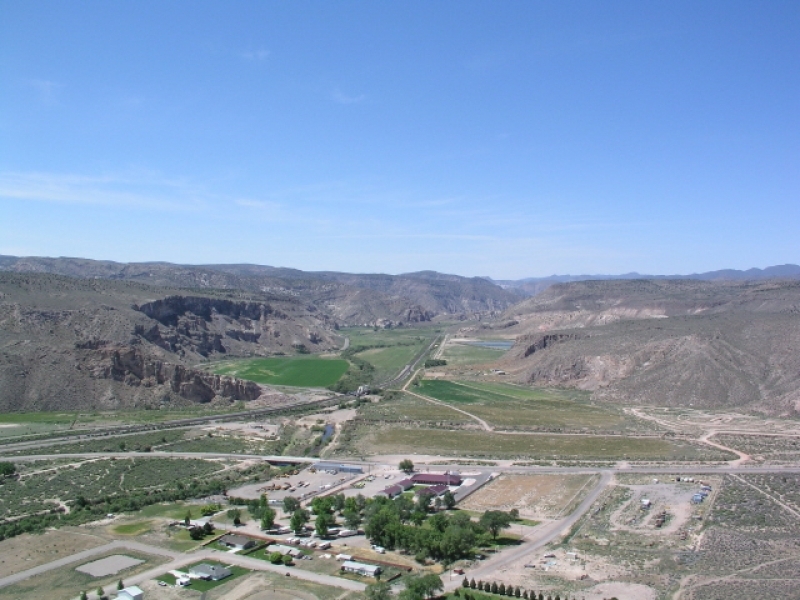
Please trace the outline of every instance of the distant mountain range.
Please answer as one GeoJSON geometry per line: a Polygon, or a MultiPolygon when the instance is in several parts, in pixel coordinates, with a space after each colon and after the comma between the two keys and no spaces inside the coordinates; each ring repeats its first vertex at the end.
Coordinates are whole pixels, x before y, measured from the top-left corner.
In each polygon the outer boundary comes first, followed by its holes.
{"type": "Polygon", "coordinates": [[[642,274],[635,272],[618,275],[553,275],[546,277],[535,277],[516,280],[495,280],[487,276],[486,279],[505,289],[513,290],[525,296],[533,296],[542,292],[555,283],[561,283],[597,280],[650,280],[673,279],[713,281],[734,281],[776,279],[800,279],[800,265],[792,264],[772,266],[763,269],[753,268],[746,270],[725,269],[686,275],[662,275],[642,274]]]}

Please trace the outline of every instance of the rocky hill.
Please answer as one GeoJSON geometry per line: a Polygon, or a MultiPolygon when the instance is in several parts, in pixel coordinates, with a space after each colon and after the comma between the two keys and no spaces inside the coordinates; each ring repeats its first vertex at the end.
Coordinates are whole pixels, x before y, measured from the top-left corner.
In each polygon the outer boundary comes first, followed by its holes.
{"type": "Polygon", "coordinates": [[[77,408],[157,407],[163,404],[176,404],[264,400],[260,385],[198,371],[191,366],[206,360],[228,356],[294,353],[299,349],[315,352],[338,349],[344,340],[335,332],[337,322],[296,298],[264,293],[256,295],[246,292],[185,289],[101,279],[80,279],[41,273],[16,274],[0,271],[0,410],[67,410],[77,408]]]}
{"type": "Polygon", "coordinates": [[[353,274],[330,272],[304,272],[299,270],[257,265],[178,265],[160,262],[144,263],[121,263],[72,258],[22,257],[0,256],[0,270],[22,273],[27,272],[57,274],[83,278],[138,281],[153,285],[207,289],[229,289],[297,297],[343,324],[371,325],[380,322],[402,323],[427,321],[437,317],[465,317],[502,311],[519,301],[520,295],[501,288],[482,278],[468,278],[431,272],[414,273],[405,275],[353,274]]]}
{"type": "Polygon", "coordinates": [[[594,391],[595,399],[618,403],[717,408],[731,407],[787,416],[800,416],[800,281],[780,280],[762,282],[662,280],[653,281],[634,280],[628,281],[591,281],[554,285],[538,296],[514,306],[503,315],[503,336],[517,335],[514,348],[501,360],[502,367],[518,381],[543,385],[566,385],[594,391]]]}

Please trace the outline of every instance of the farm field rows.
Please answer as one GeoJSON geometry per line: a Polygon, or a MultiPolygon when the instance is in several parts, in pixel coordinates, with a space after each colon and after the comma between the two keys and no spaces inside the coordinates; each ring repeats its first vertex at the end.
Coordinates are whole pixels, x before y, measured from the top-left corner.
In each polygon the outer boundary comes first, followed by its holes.
{"type": "Polygon", "coordinates": [[[409,429],[398,427],[385,427],[377,431],[372,426],[353,436],[353,444],[350,451],[356,454],[398,454],[409,453],[488,458],[533,458],[587,460],[664,460],[668,461],[699,460],[729,460],[735,456],[717,450],[681,441],[620,436],[584,435],[520,434],[476,431],[433,429],[409,429]]]}
{"type": "Polygon", "coordinates": [[[339,332],[350,339],[350,350],[353,356],[369,363],[375,368],[374,379],[378,382],[393,377],[421,351],[428,346],[433,338],[439,334],[440,330],[435,328],[420,328],[416,329],[408,328],[382,329],[375,330],[371,328],[345,328],[339,332]]]}
{"type": "Polygon", "coordinates": [[[571,390],[534,389],[502,384],[439,380],[423,380],[415,391],[461,408],[500,428],[585,430],[610,432],[615,431],[652,431],[654,426],[648,422],[625,415],[621,410],[593,405],[587,402],[588,393],[571,390]]]}
{"type": "Polygon", "coordinates": [[[229,361],[215,365],[211,368],[214,373],[231,376],[264,384],[295,387],[326,387],[335,384],[348,369],[348,361],[341,359],[332,359],[309,356],[296,356],[294,357],[280,357],[258,358],[229,361]]]}
{"type": "Polygon", "coordinates": [[[365,419],[381,420],[402,422],[411,421],[421,421],[459,423],[475,423],[468,416],[403,392],[395,392],[391,397],[376,404],[366,404],[359,409],[359,416],[365,419]]]}
{"type": "Polygon", "coordinates": [[[506,352],[503,350],[472,345],[452,343],[448,343],[442,350],[440,358],[447,361],[448,366],[463,366],[493,362],[501,357],[506,352]]]}

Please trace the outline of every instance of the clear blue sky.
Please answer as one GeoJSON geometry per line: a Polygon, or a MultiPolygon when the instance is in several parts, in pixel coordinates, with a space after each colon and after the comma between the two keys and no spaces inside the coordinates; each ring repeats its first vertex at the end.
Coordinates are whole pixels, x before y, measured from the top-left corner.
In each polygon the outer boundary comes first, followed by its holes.
{"type": "Polygon", "coordinates": [[[750,268],[800,261],[800,2],[543,2],[525,1],[350,2],[0,1],[0,254],[86,257],[124,261],[162,260],[187,263],[247,262],[312,270],[397,273],[424,269],[506,278],[572,273],[688,273],[724,268],[750,268]]]}

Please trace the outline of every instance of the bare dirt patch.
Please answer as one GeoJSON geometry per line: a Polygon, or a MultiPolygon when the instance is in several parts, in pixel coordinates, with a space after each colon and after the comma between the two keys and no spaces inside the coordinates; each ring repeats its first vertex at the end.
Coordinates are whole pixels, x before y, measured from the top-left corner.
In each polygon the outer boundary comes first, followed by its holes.
{"type": "Polygon", "coordinates": [[[509,510],[515,508],[519,510],[520,516],[536,520],[557,518],[561,515],[569,513],[571,507],[580,500],[582,490],[591,490],[591,481],[595,476],[578,474],[572,475],[540,474],[542,475],[502,475],[466,499],[461,506],[466,509],[479,511],[494,510],[509,510]]]}
{"type": "Polygon", "coordinates": [[[615,597],[630,600],[656,600],[657,594],[655,590],[647,586],[639,584],[618,582],[610,582],[600,584],[581,593],[584,600],[598,600],[615,597]]]}
{"type": "Polygon", "coordinates": [[[86,550],[105,544],[110,540],[99,536],[66,528],[57,530],[48,531],[39,535],[22,535],[0,542],[0,577],[4,577],[86,550]]]}
{"type": "Polygon", "coordinates": [[[87,574],[93,577],[104,577],[110,575],[114,575],[124,570],[128,569],[144,562],[143,560],[137,559],[123,555],[113,555],[76,567],[77,571],[87,574]]]}

